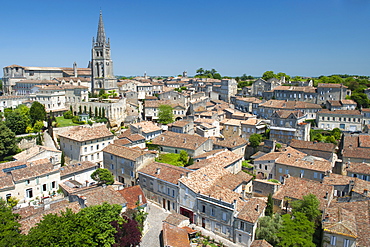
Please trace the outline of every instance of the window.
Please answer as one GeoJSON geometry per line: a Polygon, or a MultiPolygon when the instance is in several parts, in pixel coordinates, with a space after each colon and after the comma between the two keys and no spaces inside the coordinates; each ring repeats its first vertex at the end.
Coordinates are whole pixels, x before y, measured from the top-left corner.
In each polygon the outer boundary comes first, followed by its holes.
{"type": "Polygon", "coordinates": [[[47,186],[48,185],[44,184],[42,186],[42,191],[45,192],[47,191],[47,186]]]}
{"type": "Polygon", "coordinates": [[[226,213],[224,211],[222,214],[222,220],[226,221],[226,213]]]}
{"type": "Polygon", "coordinates": [[[202,205],[202,212],[205,213],[205,209],[206,211],[205,206],[205,205],[202,205]]]}
{"type": "Polygon", "coordinates": [[[268,170],[268,166],[266,164],[265,166],[265,170],[268,170]]]}
{"type": "Polygon", "coordinates": [[[350,245],[350,240],[346,239],[344,239],[343,246],[344,247],[349,247],[350,245]]]}
{"type": "Polygon", "coordinates": [[[51,184],[51,188],[54,189],[56,188],[56,182],[54,180],[51,184]]]}
{"type": "Polygon", "coordinates": [[[240,230],[243,230],[244,232],[244,222],[241,221],[240,224],[240,230]]]}
{"type": "Polygon", "coordinates": [[[30,184],[30,180],[26,180],[26,185],[29,185],[30,184]]]}
{"type": "Polygon", "coordinates": [[[84,150],[84,152],[87,152],[87,147],[85,147],[84,150]]]}
{"type": "Polygon", "coordinates": [[[133,171],[130,171],[130,176],[133,177],[135,176],[133,175],[135,175],[133,171]]]}
{"type": "Polygon", "coordinates": [[[285,172],[285,174],[289,174],[289,169],[286,169],[285,172]]]}
{"type": "Polygon", "coordinates": [[[320,175],[320,179],[324,179],[324,174],[321,173],[320,175]]]}
{"type": "Polygon", "coordinates": [[[91,145],[90,150],[93,151],[93,146],[92,147],[91,145]]]}
{"type": "Polygon", "coordinates": [[[214,216],[215,215],[214,208],[211,208],[211,216],[214,216]]]}
{"type": "Polygon", "coordinates": [[[26,197],[28,198],[32,198],[33,197],[33,193],[32,188],[28,189],[26,191],[26,197]]]}
{"type": "Polygon", "coordinates": [[[91,157],[91,160],[94,160],[94,155],[92,153],[91,157]]]}
{"type": "Polygon", "coordinates": [[[316,172],[314,172],[314,178],[318,178],[318,173],[316,172]]]}
{"type": "MultiPolygon", "coordinates": [[[[124,174],[124,168],[121,168],[121,173],[124,174]]],[[[144,182],[146,182],[144,181],[144,182]]],[[[145,180],[145,179],[144,179],[145,180]]]]}
{"type": "Polygon", "coordinates": [[[99,150],[99,144],[96,145],[97,150],[99,150]]]}
{"type": "Polygon", "coordinates": [[[331,236],[330,243],[332,245],[336,245],[336,236],[331,236]]]}
{"type": "Polygon", "coordinates": [[[111,164],[111,170],[114,170],[114,166],[115,165],[111,164]]]}
{"type": "Polygon", "coordinates": [[[280,168],[278,169],[279,173],[282,173],[282,171],[283,173],[282,168],[280,168]]]}
{"type": "Polygon", "coordinates": [[[36,183],[38,186],[39,182],[39,177],[36,177],[36,183]]]}
{"type": "Polygon", "coordinates": [[[303,178],[304,174],[304,170],[301,170],[300,173],[300,178],[303,178]]]}
{"type": "Polygon", "coordinates": [[[170,188],[167,188],[167,194],[170,195],[170,188]]]}
{"type": "Polygon", "coordinates": [[[113,160],[113,155],[111,155],[111,160],[113,160]]]}
{"type": "Polygon", "coordinates": [[[172,197],[175,197],[175,190],[172,190],[172,197]]]}

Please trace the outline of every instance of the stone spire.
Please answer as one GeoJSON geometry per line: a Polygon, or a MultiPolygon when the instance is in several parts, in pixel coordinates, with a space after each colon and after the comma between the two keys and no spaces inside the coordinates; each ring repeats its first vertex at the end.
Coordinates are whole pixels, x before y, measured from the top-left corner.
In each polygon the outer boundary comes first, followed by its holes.
{"type": "Polygon", "coordinates": [[[106,42],[106,38],[104,26],[102,14],[102,12],[100,9],[100,14],[98,26],[97,36],[96,41],[97,45],[104,46],[106,42]]]}

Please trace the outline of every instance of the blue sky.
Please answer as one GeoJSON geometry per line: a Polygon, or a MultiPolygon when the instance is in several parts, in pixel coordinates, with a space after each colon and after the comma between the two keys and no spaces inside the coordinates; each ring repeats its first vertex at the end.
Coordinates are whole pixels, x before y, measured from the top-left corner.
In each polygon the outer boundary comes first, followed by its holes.
{"type": "Polygon", "coordinates": [[[125,0],[117,0],[31,1],[2,1],[1,30],[1,46],[0,66],[4,67],[13,64],[28,66],[46,66],[69,67],[76,61],[79,67],[86,67],[90,58],[92,38],[96,34],[100,8],[102,9],[106,33],[111,41],[112,54],[115,75],[142,75],[145,71],[150,75],[176,75],[185,70],[192,76],[199,67],[207,69],[214,68],[223,75],[237,76],[243,74],[260,76],[267,70],[286,73],[290,75],[315,76],[339,73],[370,75],[370,1],[366,0],[253,0],[125,0]]]}

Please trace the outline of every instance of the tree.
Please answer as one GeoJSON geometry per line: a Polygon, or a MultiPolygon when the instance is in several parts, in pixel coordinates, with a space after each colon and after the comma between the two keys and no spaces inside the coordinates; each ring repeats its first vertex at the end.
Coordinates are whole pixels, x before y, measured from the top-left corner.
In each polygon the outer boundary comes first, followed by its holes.
{"type": "Polygon", "coordinates": [[[335,140],[339,140],[341,137],[342,131],[338,128],[334,128],[331,132],[331,133],[335,139],[335,140]]]}
{"type": "Polygon", "coordinates": [[[282,226],[282,219],[280,215],[278,214],[274,214],[274,215],[262,217],[258,220],[258,226],[256,232],[256,239],[264,239],[272,245],[275,246],[279,243],[279,239],[277,236],[277,234],[282,226]]]}
{"type": "Polygon", "coordinates": [[[281,77],[285,77],[285,81],[287,82],[290,81],[290,76],[282,72],[278,72],[280,73],[276,74],[276,78],[279,79],[281,79],[281,77]]]}
{"type": "Polygon", "coordinates": [[[74,213],[69,209],[68,209],[60,214],[49,214],[44,216],[41,222],[31,229],[26,239],[27,246],[108,246],[112,246],[115,242],[115,236],[116,230],[110,223],[115,221],[122,222],[123,220],[120,215],[122,208],[122,206],[114,204],[103,203],[102,205],[91,206],[83,209],[79,213],[74,213]]]}
{"type": "Polygon", "coordinates": [[[87,111],[87,107],[88,106],[84,105],[84,112],[86,115],[87,111]]]}
{"type": "Polygon", "coordinates": [[[272,195],[271,193],[268,195],[267,206],[265,210],[265,214],[266,216],[270,216],[273,215],[273,202],[272,195]]]}
{"type": "Polygon", "coordinates": [[[100,117],[105,118],[105,108],[102,108],[102,116],[100,117]]]}
{"type": "Polygon", "coordinates": [[[73,113],[71,111],[67,111],[63,113],[63,117],[66,119],[72,119],[73,117],[73,113]]]}
{"type": "Polygon", "coordinates": [[[4,160],[5,157],[11,155],[15,154],[17,153],[19,149],[16,143],[14,131],[13,133],[4,123],[0,121],[0,160],[4,160]]]}
{"type": "Polygon", "coordinates": [[[65,156],[64,151],[62,151],[61,158],[61,166],[64,166],[65,164],[65,156]]]}
{"type": "Polygon", "coordinates": [[[82,106],[80,104],[79,109],[79,110],[78,114],[82,114],[82,106]]]}
{"type": "Polygon", "coordinates": [[[321,215],[321,213],[319,209],[320,202],[316,196],[312,194],[309,194],[305,196],[304,195],[302,200],[300,200],[292,201],[291,203],[293,215],[296,211],[302,213],[306,216],[309,221],[314,222],[318,220],[321,215]]]}
{"type": "Polygon", "coordinates": [[[70,111],[72,114],[73,115],[74,115],[73,110],[73,108],[71,104],[70,106],[70,111]]]}
{"type": "Polygon", "coordinates": [[[92,109],[90,105],[89,110],[89,118],[92,118],[92,109]]]}
{"type": "Polygon", "coordinates": [[[8,128],[16,134],[22,134],[26,133],[26,129],[28,125],[28,119],[27,119],[17,111],[13,111],[9,113],[8,113],[6,117],[5,124],[8,128]]]}
{"type": "Polygon", "coordinates": [[[124,218],[124,222],[121,223],[117,221],[113,221],[111,224],[116,231],[114,235],[115,240],[115,244],[111,245],[114,247],[122,247],[139,246],[139,245],[141,241],[141,233],[139,229],[138,224],[135,220],[125,217],[124,218]]]}
{"type": "Polygon", "coordinates": [[[20,239],[22,237],[19,233],[20,224],[18,223],[19,215],[17,214],[13,214],[11,208],[3,199],[0,199],[0,246],[19,246],[21,242],[20,239]]]}
{"type": "Polygon", "coordinates": [[[249,138],[250,145],[255,148],[258,147],[262,140],[262,136],[259,134],[252,134],[249,138]]]}
{"type": "Polygon", "coordinates": [[[36,139],[36,145],[42,145],[42,140],[40,132],[39,131],[36,139]]]}
{"type": "Polygon", "coordinates": [[[188,158],[188,154],[185,150],[181,150],[180,153],[179,161],[183,164],[187,164],[188,160],[189,156],[188,158]]]}
{"type": "Polygon", "coordinates": [[[262,79],[267,80],[272,78],[276,78],[276,76],[273,71],[268,71],[264,72],[264,74],[262,75],[262,79]]]}
{"type": "Polygon", "coordinates": [[[98,108],[96,106],[95,109],[94,108],[95,112],[95,113],[94,117],[97,118],[98,118],[98,108]]]}
{"type": "Polygon", "coordinates": [[[44,125],[43,121],[37,120],[39,121],[36,121],[33,127],[34,134],[35,133],[40,132],[41,130],[44,126],[44,125]]]}
{"type": "Polygon", "coordinates": [[[204,71],[204,69],[202,68],[200,68],[195,72],[199,75],[203,75],[204,71]]]}
{"type": "Polygon", "coordinates": [[[300,212],[297,212],[292,215],[286,214],[282,216],[283,222],[282,226],[277,234],[280,240],[277,246],[286,247],[296,246],[299,247],[313,247],[316,245],[311,241],[313,241],[314,223],[308,220],[304,214],[300,212]]]}
{"type": "Polygon", "coordinates": [[[160,105],[159,107],[158,118],[158,122],[162,123],[163,124],[168,124],[174,122],[173,108],[169,105],[160,105]]]}
{"type": "Polygon", "coordinates": [[[97,168],[91,175],[91,178],[101,184],[105,184],[109,185],[114,183],[114,179],[112,174],[111,174],[109,170],[101,168],[97,168]]]}
{"type": "Polygon", "coordinates": [[[221,73],[215,73],[213,76],[214,80],[215,79],[221,80],[222,78],[220,74],[221,73]]]}
{"type": "Polygon", "coordinates": [[[44,105],[43,105],[37,101],[36,101],[32,103],[30,110],[30,117],[31,125],[33,126],[36,122],[37,121],[44,121],[46,118],[46,113],[44,105]]]}
{"type": "Polygon", "coordinates": [[[98,117],[101,118],[102,116],[102,109],[100,106],[98,112],[98,117]]]}
{"type": "Polygon", "coordinates": [[[364,93],[354,93],[349,97],[357,103],[357,107],[360,108],[368,108],[370,104],[369,101],[369,100],[366,94],[364,93]]]}

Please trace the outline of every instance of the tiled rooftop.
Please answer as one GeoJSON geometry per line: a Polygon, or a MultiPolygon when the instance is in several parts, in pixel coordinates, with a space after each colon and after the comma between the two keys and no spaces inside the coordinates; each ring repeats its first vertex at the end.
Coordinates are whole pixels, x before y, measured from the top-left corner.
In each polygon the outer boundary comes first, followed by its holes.
{"type": "Polygon", "coordinates": [[[140,186],[141,185],[138,185],[134,186],[128,187],[118,191],[125,199],[127,202],[127,208],[130,209],[134,209],[147,203],[146,197],[145,196],[140,186]],[[137,203],[137,201],[138,203],[141,197],[141,204],[140,202],[138,206],[137,203]]]}
{"type": "Polygon", "coordinates": [[[141,156],[147,153],[151,153],[148,151],[142,151],[134,149],[119,145],[115,144],[111,144],[109,145],[103,149],[103,152],[107,153],[130,160],[135,161],[141,156]]]}
{"type": "Polygon", "coordinates": [[[368,163],[355,163],[351,162],[349,166],[346,170],[347,170],[347,172],[363,174],[369,174],[370,176],[370,164],[368,163]]]}
{"type": "Polygon", "coordinates": [[[85,206],[89,206],[100,205],[106,202],[110,204],[115,204],[122,205],[128,203],[125,199],[119,192],[115,190],[110,186],[102,187],[104,186],[100,186],[89,190],[77,193],[80,198],[82,197],[86,198],[85,206]]]}
{"type": "Polygon", "coordinates": [[[321,210],[325,208],[329,205],[329,201],[326,197],[326,193],[328,193],[328,196],[332,195],[334,190],[333,186],[327,185],[311,180],[303,179],[290,176],[291,177],[285,178],[284,184],[280,188],[273,196],[273,198],[278,200],[282,200],[286,197],[292,198],[298,200],[303,199],[303,196],[310,194],[310,193],[316,195],[316,196],[320,202],[320,208],[321,210]]]}
{"type": "Polygon", "coordinates": [[[358,110],[337,110],[331,111],[327,109],[323,109],[319,111],[318,114],[322,114],[339,115],[354,115],[361,116],[361,112],[358,110]]]}
{"type": "Polygon", "coordinates": [[[326,209],[325,208],[323,215],[322,227],[326,233],[327,232],[342,235],[344,235],[344,237],[348,236],[353,238],[357,238],[357,230],[355,213],[352,212],[343,208],[337,207],[331,207],[326,209]]]}
{"type": "Polygon", "coordinates": [[[187,167],[188,168],[194,170],[211,165],[215,165],[220,166],[225,168],[230,165],[242,159],[243,157],[231,151],[227,150],[218,150],[222,152],[213,153],[212,157],[208,157],[207,159],[203,159],[198,162],[196,162],[192,165],[187,167]]]}
{"type": "Polygon", "coordinates": [[[65,176],[71,174],[77,173],[82,171],[91,169],[95,168],[95,169],[99,167],[96,164],[89,161],[79,161],[79,162],[64,166],[60,168],[60,174],[61,176],[65,176]]]}
{"type": "Polygon", "coordinates": [[[137,123],[131,125],[136,128],[140,128],[141,127],[142,132],[145,133],[149,133],[162,130],[161,129],[161,128],[154,124],[153,122],[149,121],[145,121],[137,123]]]}
{"type": "Polygon", "coordinates": [[[333,153],[335,150],[335,144],[331,143],[315,142],[305,141],[301,140],[293,139],[290,144],[291,147],[298,149],[305,149],[316,150],[320,151],[333,153]]]}
{"type": "Polygon", "coordinates": [[[163,146],[171,147],[180,148],[191,150],[195,150],[208,140],[208,138],[187,134],[177,133],[169,131],[166,131],[152,140],[152,143],[156,145],[163,146]]]}
{"type": "Polygon", "coordinates": [[[274,247],[270,244],[265,240],[254,240],[251,245],[250,247],[274,247]]]}
{"type": "Polygon", "coordinates": [[[79,142],[87,141],[102,138],[112,138],[112,140],[114,136],[105,125],[102,125],[98,126],[78,126],[69,130],[59,134],[59,136],[79,142]]]}
{"type": "Polygon", "coordinates": [[[184,176],[188,173],[193,172],[190,170],[185,168],[157,162],[153,162],[151,163],[145,167],[139,170],[140,173],[146,174],[157,178],[168,182],[173,184],[177,184],[179,179],[183,176],[184,176]]]}
{"type": "Polygon", "coordinates": [[[248,141],[247,143],[246,139],[240,137],[237,137],[233,138],[225,138],[224,140],[216,139],[218,140],[214,142],[214,146],[215,145],[227,148],[233,148],[242,146],[247,145],[248,141]]]}
{"type": "Polygon", "coordinates": [[[178,227],[164,222],[163,225],[163,240],[164,246],[168,246],[185,247],[189,247],[190,245],[189,237],[188,236],[188,232],[184,229],[178,227]]]}

